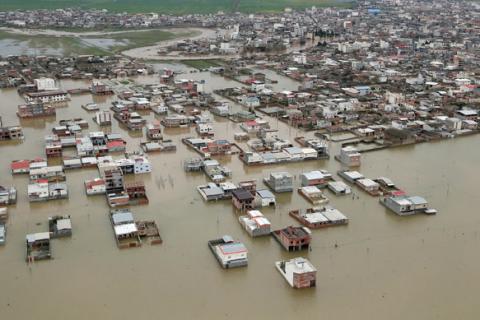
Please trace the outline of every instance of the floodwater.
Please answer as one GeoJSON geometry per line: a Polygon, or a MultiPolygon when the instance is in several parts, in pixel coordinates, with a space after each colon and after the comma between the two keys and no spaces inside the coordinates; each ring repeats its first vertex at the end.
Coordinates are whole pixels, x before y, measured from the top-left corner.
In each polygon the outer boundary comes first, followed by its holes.
{"type": "Polygon", "coordinates": [[[51,55],[60,55],[64,52],[63,48],[55,47],[57,48],[50,47],[46,47],[44,44],[42,45],[35,44],[35,41],[31,40],[29,41],[25,41],[14,39],[10,39],[0,39],[0,56],[19,55],[19,54],[30,55],[36,55],[40,54],[51,55]]]}
{"type": "MultiPolygon", "coordinates": [[[[92,131],[99,129],[80,105],[92,101],[91,95],[73,96],[68,107],[59,108],[55,120],[21,121],[27,139],[21,144],[8,143],[0,144],[0,185],[16,185],[18,192],[18,204],[10,209],[7,244],[0,249],[0,319],[126,319],[294,319],[479,319],[480,257],[478,253],[480,217],[474,201],[477,191],[480,140],[474,136],[364,154],[360,171],[368,177],[387,176],[411,194],[424,196],[439,213],[435,216],[399,217],[385,210],[376,199],[354,188],[355,197],[337,197],[326,191],[331,203],[350,218],[350,225],[313,231],[312,251],[288,254],[271,238],[252,239],[242,229],[230,202],[205,203],[194,187],[208,181],[202,173],[184,173],[181,161],[198,155],[179,142],[182,137],[195,136],[195,129],[165,130],[164,135],[177,143],[177,153],[150,154],[154,172],[129,178],[145,181],[150,204],[131,208],[137,218],[155,220],[160,229],[164,244],[124,250],[117,249],[108,217],[109,209],[103,196],[86,197],[83,181],[98,176],[96,169],[81,169],[66,172],[70,195],[68,200],[30,204],[26,198],[28,176],[11,176],[9,169],[10,160],[43,156],[43,138],[59,120],[80,117],[88,120],[92,131]],[[48,215],[71,214],[74,229],[72,239],[52,240],[53,260],[26,265],[24,240],[27,233],[46,231],[48,215]],[[318,269],[316,289],[292,290],[274,267],[274,261],[305,255],[318,269]],[[249,267],[233,270],[222,270],[207,247],[207,241],[228,234],[245,243],[249,251],[249,267]]],[[[262,186],[261,179],[270,172],[286,170],[297,176],[295,186],[299,185],[298,174],[315,169],[340,170],[340,164],[335,159],[264,167],[247,167],[235,156],[220,158],[222,163],[232,169],[234,182],[254,178],[262,186]]],[[[296,192],[279,195],[277,208],[262,210],[275,228],[297,224],[287,213],[291,209],[311,206],[296,192]]],[[[16,108],[22,101],[14,89],[0,90],[1,102],[0,111],[5,125],[17,124],[16,108]]],[[[180,78],[205,78],[207,90],[237,84],[208,73],[180,74],[180,78]]],[[[233,140],[233,133],[240,131],[238,124],[215,117],[215,135],[233,140]]],[[[128,133],[115,120],[111,131],[121,133],[128,142],[128,151],[138,150],[142,135],[128,133]]],[[[282,137],[290,139],[305,134],[271,118],[271,126],[279,129],[282,137]]],[[[65,89],[86,86],[84,82],[64,81],[60,84],[65,89]]],[[[93,98],[103,108],[108,108],[113,97],[93,98]]],[[[158,81],[153,77],[143,77],[138,82],[158,81]]],[[[337,153],[339,145],[332,143],[332,153],[337,153]]],[[[156,115],[146,113],[146,117],[151,121],[156,115]]]]}
{"type": "Polygon", "coordinates": [[[89,44],[87,45],[98,47],[103,49],[108,50],[112,47],[117,46],[126,46],[129,44],[129,40],[127,39],[118,40],[109,38],[79,38],[83,42],[89,44]]]}

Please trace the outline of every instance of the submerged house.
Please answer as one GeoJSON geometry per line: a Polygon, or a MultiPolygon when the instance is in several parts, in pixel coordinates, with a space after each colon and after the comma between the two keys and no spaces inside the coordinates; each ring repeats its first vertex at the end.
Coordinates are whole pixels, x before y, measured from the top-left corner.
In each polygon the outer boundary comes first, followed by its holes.
{"type": "Polygon", "coordinates": [[[348,185],[341,181],[330,181],[327,186],[329,190],[330,190],[336,195],[346,195],[351,193],[351,189],[348,185]]]}
{"type": "Polygon", "coordinates": [[[279,261],[275,263],[277,269],[287,281],[291,287],[296,288],[308,288],[316,286],[316,274],[317,270],[308,260],[302,257],[298,257],[287,261],[279,261]]]}
{"type": "Polygon", "coordinates": [[[12,161],[10,166],[12,174],[20,174],[29,173],[30,171],[31,170],[46,167],[48,166],[46,159],[40,158],[35,158],[37,159],[29,160],[28,159],[22,160],[16,160],[12,161]]]}
{"type": "Polygon", "coordinates": [[[110,218],[112,226],[114,231],[115,239],[119,248],[124,249],[122,248],[136,247],[141,246],[141,241],[138,228],[134,220],[133,215],[131,211],[127,209],[120,210],[112,210],[110,213],[110,218]]]}
{"type": "Polygon", "coordinates": [[[355,183],[357,180],[364,179],[364,176],[360,173],[357,171],[340,171],[339,170],[338,175],[350,183],[355,183]]]}
{"type": "Polygon", "coordinates": [[[4,207],[0,207],[0,223],[5,223],[8,219],[8,208],[4,207]]]}
{"type": "Polygon", "coordinates": [[[271,173],[269,177],[265,178],[264,179],[265,184],[269,187],[275,192],[289,192],[293,191],[293,177],[290,173],[286,172],[273,172],[275,173],[271,173]]]}
{"type": "Polygon", "coordinates": [[[220,187],[218,186],[214,183],[209,183],[206,185],[202,185],[197,187],[197,189],[205,201],[220,200],[224,198],[225,194],[224,190],[220,187]]]}
{"type": "Polygon", "coordinates": [[[300,175],[301,183],[302,186],[312,186],[325,187],[327,184],[330,179],[331,181],[331,175],[324,174],[323,172],[317,170],[315,171],[306,172],[300,175]]]}
{"type": "Polygon", "coordinates": [[[276,198],[274,194],[269,190],[265,189],[258,189],[260,190],[256,190],[257,198],[259,201],[262,207],[273,206],[277,205],[276,204],[276,198]]]}
{"type": "Polygon", "coordinates": [[[61,165],[57,166],[51,166],[34,169],[33,168],[29,170],[30,180],[35,180],[44,179],[50,181],[63,181],[67,178],[66,177],[63,167],[61,165]]]}
{"type": "Polygon", "coordinates": [[[380,203],[395,213],[401,216],[411,215],[419,213],[431,214],[435,214],[436,210],[428,208],[428,202],[423,198],[419,196],[409,196],[403,195],[401,196],[393,196],[387,197],[380,199],[380,203]]]}
{"type": "Polygon", "coordinates": [[[18,126],[10,126],[8,127],[0,127],[0,141],[3,140],[20,140],[24,139],[23,131],[22,127],[18,126]]]}
{"type": "Polygon", "coordinates": [[[28,234],[26,237],[26,262],[33,262],[38,260],[49,259],[51,258],[50,237],[50,232],[44,232],[40,233],[28,234]]]}
{"type": "Polygon", "coordinates": [[[100,178],[97,178],[85,181],[85,184],[86,194],[89,195],[105,194],[106,190],[106,187],[104,179],[100,178]]]}
{"type": "Polygon", "coordinates": [[[329,202],[329,200],[318,187],[314,186],[306,186],[298,189],[298,192],[306,199],[314,205],[318,205],[320,204],[329,202]]]}
{"type": "Polygon", "coordinates": [[[146,135],[148,139],[153,140],[160,140],[163,138],[161,130],[160,123],[157,121],[153,121],[155,122],[149,123],[146,126],[146,135]]]}
{"type": "Polygon", "coordinates": [[[239,188],[233,191],[232,192],[232,203],[235,208],[242,211],[251,210],[255,208],[254,200],[255,198],[251,191],[247,190],[243,188],[239,188]]]}
{"type": "Polygon", "coordinates": [[[184,115],[176,114],[172,115],[170,115],[165,117],[161,120],[161,124],[165,127],[170,128],[187,126],[193,123],[193,122],[191,118],[184,115]]]}
{"type": "Polygon", "coordinates": [[[50,236],[51,238],[70,237],[72,234],[72,226],[70,216],[54,216],[48,218],[49,230],[50,236]]]}
{"type": "Polygon", "coordinates": [[[131,112],[127,110],[123,110],[125,111],[118,112],[114,114],[114,118],[124,125],[130,130],[135,131],[142,130],[146,123],[146,120],[141,117],[137,112],[131,112]]]}
{"type": "Polygon", "coordinates": [[[248,251],[244,244],[240,242],[234,240],[231,236],[226,235],[222,237],[223,238],[208,241],[208,245],[210,249],[222,267],[226,269],[237,267],[242,267],[248,265],[248,251]]]}
{"type": "Polygon", "coordinates": [[[269,235],[271,231],[271,223],[260,211],[256,210],[249,210],[245,216],[239,216],[239,222],[249,234],[250,236],[255,237],[269,235]]]}
{"type": "Polygon", "coordinates": [[[17,199],[17,192],[15,188],[14,187],[6,188],[2,186],[0,186],[0,205],[8,205],[15,204],[17,199]]]}
{"type": "Polygon", "coordinates": [[[61,103],[65,102],[69,100],[67,92],[62,90],[47,90],[49,91],[35,92],[29,92],[25,93],[24,97],[26,102],[29,103],[34,103],[38,101],[42,102],[43,103],[61,103]]]}
{"type": "Polygon", "coordinates": [[[354,182],[363,190],[369,194],[373,196],[376,196],[380,194],[380,185],[376,182],[371,179],[365,178],[361,179],[359,179],[354,182]]]}
{"type": "Polygon", "coordinates": [[[68,188],[66,183],[62,182],[50,182],[47,180],[39,180],[33,181],[28,185],[28,197],[30,202],[46,201],[51,200],[61,199],[68,198],[68,188]]]}
{"type": "Polygon", "coordinates": [[[6,242],[6,226],[4,224],[0,223],[0,245],[4,245],[6,242]]]}
{"type": "Polygon", "coordinates": [[[294,210],[289,212],[289,215],[307,227],[312,229],[316,229],[326,227],[340,225],[344,225],[348,223],[348,218],[342,213],[338,210],[330,206],[326,206],[319,208],[311,208],[304,210],[294,210]]]}
{"type": "Polygon", "coordinates": [[[140,205],[147,204],[149,203],[148,196],[147,198],[144,182],[140,181],[133,181],[135,182],[131,182],[125,183],[125,191],[129,198],[129,204],[134,205],[140,205]]]}
{"type": "Polygon", "coordinates": [[[348,167],[353,167],[362,165],[361,164],[361,155],[356,148],[351,146],[341,148],[339,156],[334,157],[338,160],[344,165],[348,167]]]}
{"type": "Polygon", "coordinates": [[[289,251],[293,251],[304,250],[308,249],[310,244],[311,238],[311,232],[308,228],[304,227],[299,227],[289,226],[283,229],[273,231],[272,234],[276,240],[280,243],[285,250],[289,251]]]}
{"type": "Polygon", "coordinates": [[[18,106],[17,116],[21,118],[31,118],[46,117],[55,116],[56,114],[56,110],[54,107],[41,103],[28,103],[30,104],[22,105],[18,106]]]}

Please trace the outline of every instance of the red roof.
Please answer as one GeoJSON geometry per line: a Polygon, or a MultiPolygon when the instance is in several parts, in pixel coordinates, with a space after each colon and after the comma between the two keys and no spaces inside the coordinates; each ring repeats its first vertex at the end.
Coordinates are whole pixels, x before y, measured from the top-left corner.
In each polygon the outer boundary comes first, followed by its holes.
{"type": "Polygon", "coordinates": [[[394,191],[393,190],[392,195],[395,196],[402,196],[407,194],[402,190],[398,189],[400,190],[394,191]]]}
{"type": "Polygon", "coordinates": [[[109,148],[116,147],[123,147],[125,144],[125,142],[121,140],[113,140],[115,141],[110,141],[107,143],[107,147],[109,148]]]}
{"type": "Polygon", "coordinates": [[[29,168],[30,160],[16,160],[11,163],[11,170],[25,169],[29,168]]]}
{"type": "Polygon", "coordinates": [[[254,120],[252,120],[244,122],[245,125],[250,126],[256,126],[257,124],[258,123],[254,120]]]}
{"type": "Polygon", "coordinates": [[[91,187],[100,185],[104,185],[105,183],[103,179],[95,179],[90,181],[89,181],[86,183],[87,187],[91,187]]]}

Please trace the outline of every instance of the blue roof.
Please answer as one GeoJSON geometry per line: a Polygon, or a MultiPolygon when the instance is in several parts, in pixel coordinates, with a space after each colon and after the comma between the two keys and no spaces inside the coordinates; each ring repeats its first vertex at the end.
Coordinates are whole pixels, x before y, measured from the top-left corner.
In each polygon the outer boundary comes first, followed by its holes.
{"type": "Polygon", "coordinates": [[[224,254],[230,254],[239,252],[246,251],[246,247],[241,243],[229,243],[221,246],[224,254]]]}
{"type": "Polygon", "coordinates": [[[427,204],[428,202],[423,198],[419,196],[411,196],[413,197],[409,197],[408,200],[409,200],[414,204],[416,205],[421,204],[427,204]]]}
{"type": "Polygon", "coordinates": [[[274,194],[268,190],[266,189],[260,189],[262,190],[257,190],[257,193],[261,196],[259,197],[266,198],[275,198],[274,194]]]}

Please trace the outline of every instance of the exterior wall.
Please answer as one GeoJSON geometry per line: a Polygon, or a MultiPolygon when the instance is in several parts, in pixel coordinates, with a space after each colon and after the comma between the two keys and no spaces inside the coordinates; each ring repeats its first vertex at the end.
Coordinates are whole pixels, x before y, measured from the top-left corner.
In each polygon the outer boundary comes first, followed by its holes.
{"type": "Polygon", "coordinates": [[[293,284],[295,288],[303,288],[314,287],[316,284],[316,272],[312,271],[314,272],[308,272],[299,274],[294,272],[293,277],[293,284]]]}
{"type": "Polygon", "coordinates": [[[253,200],[243,201],[241,201],[235,197],[232,197],[232,203],[234,206],[236,208],[243,211],[244,210],[254,209],[253,208],[253,200]]]}
{"type": "Polygon", "coordinates": [[[152,171],[151,164],[147,162],[136,162],[134,166],[134,173],[137,174],[144,173],[148,173],[152,171]]]}
{"type": "Polygon", "coordinates": [[[222,261],[226,262],[234,260],[244,259],[247,258],[247,254],[246,252],[234,253],[226,255],[223,254],[220,248],[220,246],[216,246],[218,247],[215,247],[216,252],[222,261]]]}

